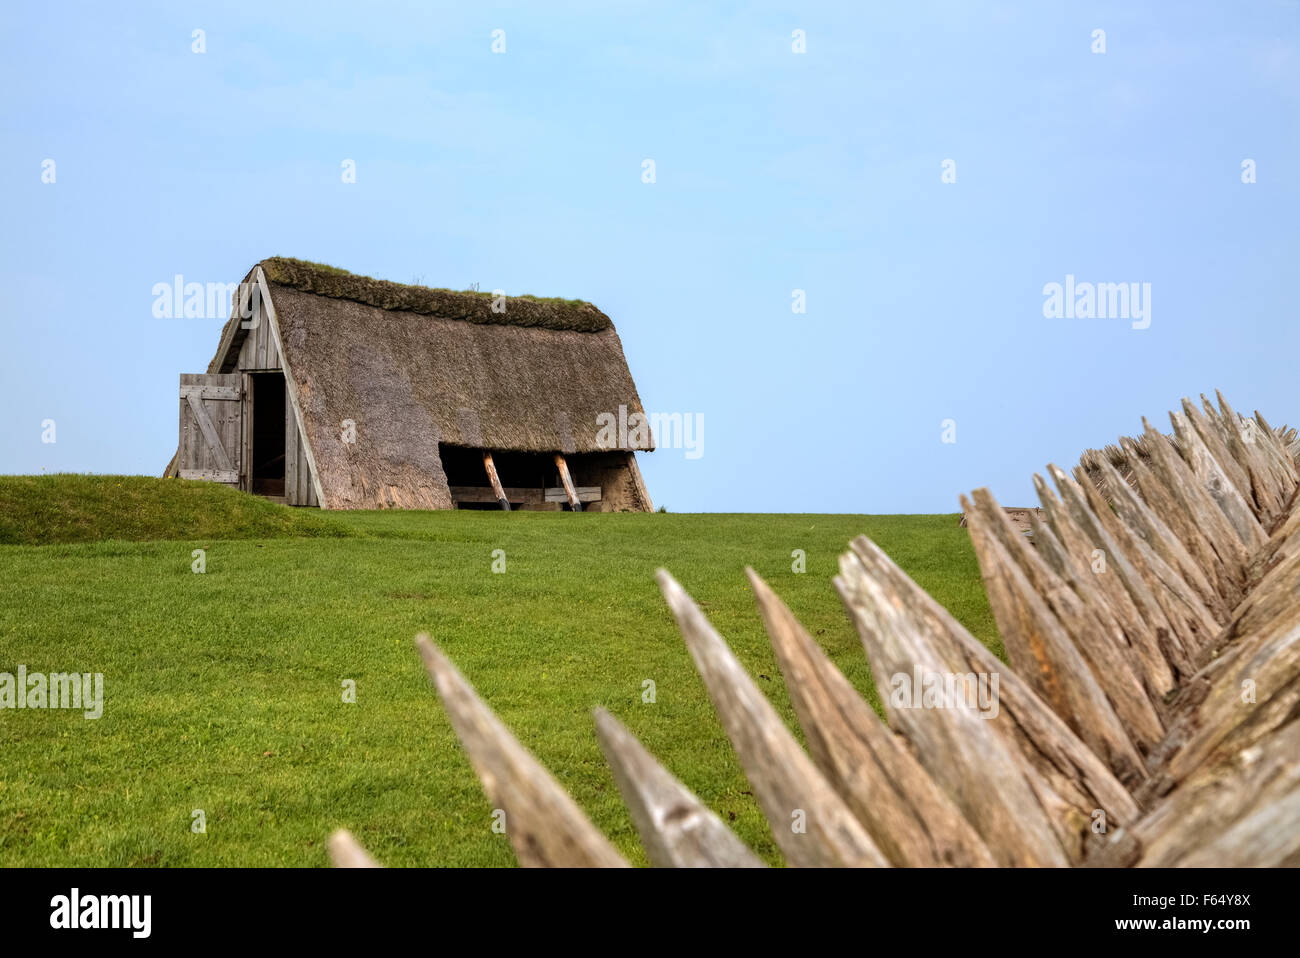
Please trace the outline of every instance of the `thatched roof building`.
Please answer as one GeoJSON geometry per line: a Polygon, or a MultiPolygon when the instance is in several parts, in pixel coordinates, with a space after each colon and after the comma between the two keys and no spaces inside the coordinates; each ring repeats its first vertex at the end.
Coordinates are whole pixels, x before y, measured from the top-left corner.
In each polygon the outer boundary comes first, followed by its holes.
{"type": "Polygon", "coordinates": [[[640,511],[652,509],[632,449],[611,446],[597,416],[644,413],[614,326],[607,315],[587,302],[439,290],[380,281],[301,261],[277,258],[263,261],[249,271],[206,375],[181,377],[181,444],[167,474],[221,481],[296,504],[343,508],[499,508],[502,498],[517,508],[581,508],[640,511]]]}

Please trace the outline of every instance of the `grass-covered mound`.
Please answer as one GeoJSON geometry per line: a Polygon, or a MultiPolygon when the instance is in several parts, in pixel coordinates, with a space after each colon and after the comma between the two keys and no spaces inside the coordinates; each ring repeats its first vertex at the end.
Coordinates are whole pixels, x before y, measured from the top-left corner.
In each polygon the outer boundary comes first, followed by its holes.
{"type": "MultiPolygon", "coordinates": [[[[765,859],[779,861],[772,837],[652,575],[666,566],[697,600],[797,736],[797,722],[743,569],[754,565],[859,691],[874,696],[867,659],[830,581],[851,537],[866,533],[979,638],[999,649],[969,537],[955,516],[702,515],[380,511],[327,514],[318,518],[354,532],[353,537],[86,543],[42,548],[0,546],[0,672],[90,672],[104,675],[103,715],[34,709],[0,711],[0,866],[301,866],[326,864],[323,841],[334,828],[347,827],[386,865],[509,865],[515,857],[421,666],[412,639],[419,630],[430,633],[525,746],[533,750],[630,861],[644,862],[630,817],[596,741],[590,710],[605,706],[765,859]],[[205,574],[192,571],[193,545],[207,549],[205,574]],[[196,808],[206,815],[206,832],[191,831],[196,808]]],[[[247,499],[224,489],[128,479],[157,494],[209,494],[224,507],[247,499]]],[[[311,513],[285,510],[295,525],[311,513]]]]}
{"type": "Polygon", "coordinates": [[[289,536],[346,536],[349,531],[314,510],[296,510],[216,483],[135,476],[56,474],[37,476],[0,476],[0,544],[38,545],[109,540],[163,540],[275,538],[289,536]]]}

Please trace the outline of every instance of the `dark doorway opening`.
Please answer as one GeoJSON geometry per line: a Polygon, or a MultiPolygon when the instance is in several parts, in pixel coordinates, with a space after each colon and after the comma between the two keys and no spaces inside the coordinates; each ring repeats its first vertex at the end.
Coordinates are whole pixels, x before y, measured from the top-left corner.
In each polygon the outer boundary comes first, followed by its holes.
{"type": "Polygon", "coordinates": [[[250,374],[251,388],[252,430],[250,484],[251,491],[256,494],[281,497],[285,494],[286,414],[286,388],[283,373],[250,374]]]}

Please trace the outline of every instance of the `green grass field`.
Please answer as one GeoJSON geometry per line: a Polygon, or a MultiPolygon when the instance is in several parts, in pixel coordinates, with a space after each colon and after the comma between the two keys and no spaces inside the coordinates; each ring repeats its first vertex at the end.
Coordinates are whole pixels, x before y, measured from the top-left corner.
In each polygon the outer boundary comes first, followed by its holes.
{"type": "Polygon", "coordinates": [[[514,861],[506,836],[491,832],[491,809],[419,663],[412,639],[428,631],[521,741],[543,761],[626,856],[639,865],[646,861],[595,738],[590,711],[604,705],[767,861],[778,861],[770,835],[651,575],[664,566],[693,594],[797,735],[797,725],[742,570],[749,563],[770,582],[859,690],[873,695],[864,654],[829,581],[850,538],[865,532],[982,640],[1001,653],[967,536],[954,516],[710,515],[447,512],[324,513],[289,509],[211,485],[130,477],[0,477],[0,542],[0,601],[0,672],[98,672],[104,674],[104,714],[96,721],[67,710],[0,710],[0,866],[314,866],[327,864],[323,841],[335,827],[346,826],[386,865],[506,866],[514,861]],[[192,549],[206,549],[206,574],[191,572],[192,549]],[[791,572],[794,549],[806,551],[807,573],[791,572]],[[342,702],[342,683],[356,681],[357,704],[342,702]],[[206,813],[206,834],[190,830],[195,808],[206,813]],[[505,550],[506,572],[492,573],[493,550],[505,550]],[[641,702],[645,678],[656,683],[656,703],[641,702]]]}

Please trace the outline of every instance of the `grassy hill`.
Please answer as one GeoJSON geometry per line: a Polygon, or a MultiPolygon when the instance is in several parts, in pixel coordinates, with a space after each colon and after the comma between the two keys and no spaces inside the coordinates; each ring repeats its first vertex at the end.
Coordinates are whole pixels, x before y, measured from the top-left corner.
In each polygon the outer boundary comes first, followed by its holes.
{"type": "Polygon", "coordinates": [[[97,721],[70,711],[0,711],[0,865],[91,866],[324,865],[324,840],[334,827],[347,826],[387,865],[504,865],[514,861],[506,836],[491,831],[491,809],[418,662],[412,636],[428,630],[522,741],[550,768],[627,857],[645,861],[595,738],[589,711],[607,707],[763,856],[777,861],[768,830],[651,575],[665,566],[691,591],[793,729],[797,724],[742,570],[750,563],[771,583],[859,690],[873,695],[864,654],[829,582],[851,536],[867,533],[976,635],[998,649],[969,541],[954,516],[702,515],[443,512],[323,513],[289,509],[209,485],[143,478],[60,477],[0,481],[0,521],[17,541],[55,544],[0,546],[0,671],[103,673],[105,710],[97,721]],[[206,574],[190,571],[194,548],[206,549],[206,574]],[[807,573],[792,571],[794,549],[807,553],[807,573]],[[356,682],[356,704],[342,702],[344,680],[356,682]],[[645,679],[656,682],[656,702],[641,701],[645,679]],[[196,809],[205,813],[206,833],[190,830],[196,809]],[[493,573],[494,553],[505,556],[505,573],[493,573]]]}
{"type": "Polygon", "coordinates": [[[0,543],[29,545],[121,539],[135,541],[188,538],[244,539],[288,536],[347,535],[347,530],[327,521],[319,512],[289,509],[216,483],[134,476],[58,474],[45,476],[0,476],[0,543]]]}

